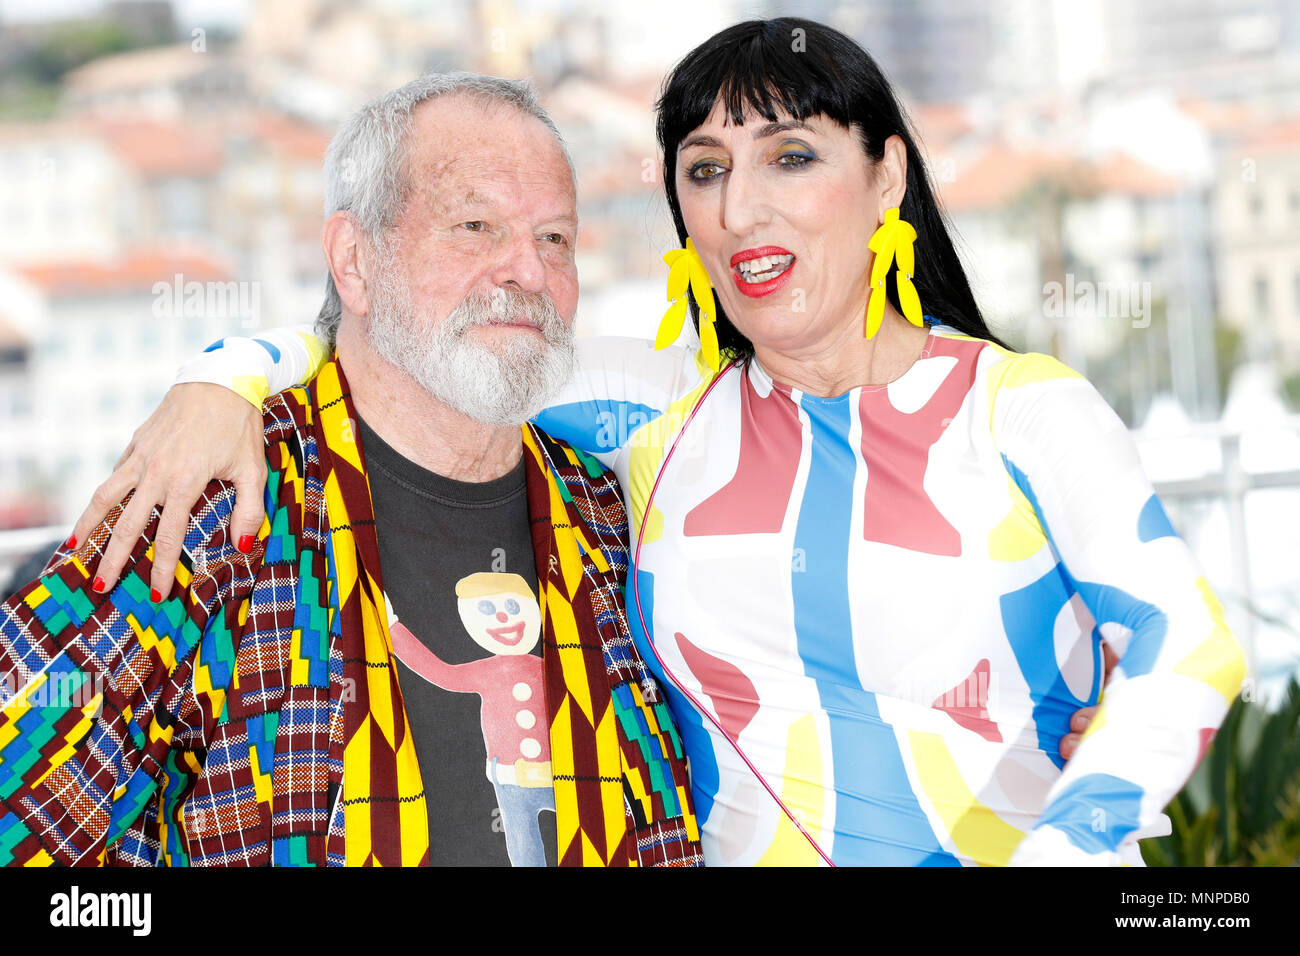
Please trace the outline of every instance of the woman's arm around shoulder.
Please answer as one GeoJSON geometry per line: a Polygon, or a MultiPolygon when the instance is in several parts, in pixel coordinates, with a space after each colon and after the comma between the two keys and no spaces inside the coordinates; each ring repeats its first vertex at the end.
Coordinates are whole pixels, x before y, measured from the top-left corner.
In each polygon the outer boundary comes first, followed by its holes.
{"type": "Polygon", "coordinates": [[[609,468],[637,431],[662,417],[677,401],[714,375],[699,359],[698,350],[683,346],[673,346],[657,351],[649,340],[624,337],[595,337],[576,340],[577,369],[572,380],[533,421],[545,432],[597,457],[609,468]]]}
{"type": "Polygon", "coordinates": [[[250,542],[263,521],[262,491],[266,476],[261,405],[270,394],[311,380],[329,356],[329,349],[308,324],[267,330],[254,337],[230,336],[213,343],[184,365],[162,403],[138,429],[108,479],[101,484],[74,526],[72,539],[83,542],[116,503],[134,489],[135,493],[113,530],[98,570],[108,589],[113,587],[154,506],[161,508],[162,516],[156,535],[151,584],[160,591],[169,585],[179,556],[187,517],[209,480],[230,480],[236,487],[236,508],[231,522],[236,542],[250,542]]]}

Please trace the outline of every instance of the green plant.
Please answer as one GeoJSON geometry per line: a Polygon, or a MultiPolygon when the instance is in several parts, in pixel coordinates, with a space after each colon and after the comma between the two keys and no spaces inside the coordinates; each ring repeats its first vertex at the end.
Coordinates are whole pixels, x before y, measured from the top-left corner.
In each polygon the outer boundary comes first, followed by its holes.
{"type": "Polygon", "coordinates": [[[1144,860],[1152,866],[1300,866],[1300,685],[1293,677],[1282,705],[1273,712],[1242,698],[1232,705],[1205,759],[1167,809],[1173,825],[1171,836],[1141,842],[1144,860]]]}
{"type": "Polygon", "coordinates": [[[1295,411],[1300,411],[1300,371],[1295,371],[1285,375],[1282,384],[1284,393],[1292,410],[1295,411]]]}
{"type": "Polygon", "coordinates": [[[1221,414],[1225,405],[1233,373],[1243,360],[1245,348],[1245,338],[1239,326],[1223,320],[1217,320],[1214,325],[1214,332],[1216,361],[1215,365],[1218,381],[1219,408],[1215,411],[1221,414]]]}

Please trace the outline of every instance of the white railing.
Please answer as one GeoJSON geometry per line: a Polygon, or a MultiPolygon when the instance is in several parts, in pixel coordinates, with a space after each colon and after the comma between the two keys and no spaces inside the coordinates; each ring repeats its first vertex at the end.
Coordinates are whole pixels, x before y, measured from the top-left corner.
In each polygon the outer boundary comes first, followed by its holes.
{"type": "MultiPolygon", "coordinates": [[[[1234,631],[1246,654],[1249,674],[1256,675],[1254,592],[1250,562],[1250,547],[1244,503],[1247,492],[1266,489],[1300,489],[1300,468],[1263,472],[1249,472],[1243,466],[1241,456],[1241,432],[1224,430],[1218,425],[1197,425],[1183,437],[1217,439],[1221,455],[1221,465],[1218,471],[1187,479],[1155,481],[1153,485],[1162,502],[1176,506],[1187,501],[1222,501],[1226,509],[1228,522],[1229,562],[1232,569],[1232,587],[1245,609],[1234,631]]],[[[1296,572],[1300,577],[1300,542],[1296,544],[1296,572]]],[[[1296,434],[1300,436],[1300,415],[1290,422],[1296,434]]]]}

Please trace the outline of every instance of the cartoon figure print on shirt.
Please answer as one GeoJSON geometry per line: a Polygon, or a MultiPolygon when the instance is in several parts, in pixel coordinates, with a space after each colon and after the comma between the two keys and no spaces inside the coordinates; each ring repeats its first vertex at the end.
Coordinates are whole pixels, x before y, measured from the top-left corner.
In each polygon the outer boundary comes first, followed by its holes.
{"type": "Polygon", "coordinates": [[[537,815],[544,809],[555,810],[548,730],[545,711],[542,658],[531,653],[540,636],[541,614],[535,595],[523,577],[515,573],[477,572],[460,579],[456,586],[458,612],[468,635],[492,656],[458,665],[446,664],[398,620],[389,602],[388,613],[394,653],[410,669],[434,685],[455,693],[477,693],[481,698],[481,721],[486,753],[486,773],[495,790],[512,866],[546,866],[546,857],[537,815]]]}

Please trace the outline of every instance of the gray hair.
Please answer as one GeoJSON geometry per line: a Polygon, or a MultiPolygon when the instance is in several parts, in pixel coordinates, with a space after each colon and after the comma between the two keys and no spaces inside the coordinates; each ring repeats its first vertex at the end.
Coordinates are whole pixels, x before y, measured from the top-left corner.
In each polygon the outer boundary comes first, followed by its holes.
{"type": "MultiPolygon", "coordinates": [[[[508,105],[541,121],[556,136],[573,175],[573,163],[556,125],[540,104],[534,87],[527,81],[461,71],[442,73],[428,73],[365,104],[344,123],[327,148],[324,171],[324,217],[341,210],[352,213],[366,238],[378,248],[383,248],[385,231],[394,226],[411,186],[408,173],[409,141],[413,109],[423,101],[450,94],[466,94],[488,102],[508,105]]],[[[326,297],[315,323],[316,332],[333,349],[342,314],[342,305],[332,274],[327,272],[326,297]]]]}

